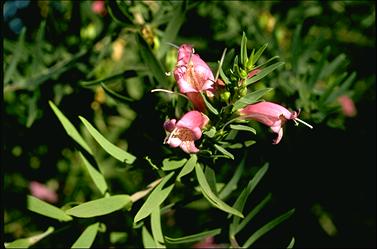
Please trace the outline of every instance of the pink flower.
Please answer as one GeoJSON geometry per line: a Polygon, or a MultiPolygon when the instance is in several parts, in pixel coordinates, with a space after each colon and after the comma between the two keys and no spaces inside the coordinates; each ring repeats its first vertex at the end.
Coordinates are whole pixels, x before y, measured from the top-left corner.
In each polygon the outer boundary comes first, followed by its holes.
{"type": "Polygon", "coordinates": [[[214,243],[214,237],[210,236],[212,237],[208,237],[197,243],[192,246],[192,248],[198,248],[196,249],[205,248],[225,248],[225,245],[218,244],[214,243]]]}
{"type": "Polygon", "coordinates": [[[241,116],[247,119],[252,119],[262,123],[270,127],[273,132],[278,134],[277,138],[273,142],[273,144],[278,144],[282,138],[283,134],[283,129],[282,127],[287,120],[294,120],[297,125],[296,120],[306,125],[311,128],[314,128],[305,122],[297,118],[298,114],[297,112],[291,112],[282,106],[274,103],[268,102],[260,102],[255,104],[251,104],[242,109],[239,110],[241,116]]]}
{"type": "Polygon", "coordinates": [[[105,4],[104,0],[94,0],[91,6],[93,12],[97,14],[104,15],[106,14],[105,4]]]}
{"type": "Polygon", "coordinates": [[[51,203],[55,203],[58,201],[58,197],[56,193],[44,185],[36,181],[32,181],[31,183],[30,181],[29,187],[31,194],[39,199],[47,201],[51,203]]]}
{"type": "Polygon", "coordinates": [[[341,106],[343,114],[348,117],[354,117],[357,113],[357,112],[356,108],[352,99],[346,95],[342,95],[337,98],[337,100],[341,106]]]}
{"type": "Polygon", "coordinates": [[[189,153],[197,153],[199,150],[195,145],[194,141],[200,139],[202,134],[202,128],[207,124],[209,120],[207,116],[200,112],[196,111],[190,111],[183,116],[178,122],[174,119],[165,121],[164,125],[164,129],[170,133],[165,139],[164,143],[168,144],[172,147],[180,147],[184,152],[189,153]]]}
{"type": "Polygon", "coordinates": [[[179,47],[176,67],[174,71],[174,76],[178,84],[179,91],[187,95],[194,105],[197,110],[201,111],[205,111],[205,104],[199,92],[205,92],[209,97],[213,97],[213,90],[214,77],[211,70],[207,64],[201,59],[199,55],[194,54],[192,46],[188,44],[184,44],[179,47]]]}

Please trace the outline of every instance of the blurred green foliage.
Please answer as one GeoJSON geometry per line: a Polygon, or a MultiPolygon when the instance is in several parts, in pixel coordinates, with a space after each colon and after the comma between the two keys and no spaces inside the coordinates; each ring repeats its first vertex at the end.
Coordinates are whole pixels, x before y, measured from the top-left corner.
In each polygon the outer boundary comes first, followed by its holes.
{"type": "MultiPolygon", "coordinates": [[[[300,128],[296,131],[288,130],[283,149],[274,149],[260,141],[271,141],[262,127],[258,127],[255,139],[261,146],[250,152],[245,164],[249,165],[239,182],[246,183],[256,172],[257,166],[271,160],[273,168],[286,166],[292,162],[282,156],[302,159],[298,166],[274,171],[291,183],[281,189],[287,193],[277,196],[268,215],[276,217],[284,210],[295,207],[302,220],[288,223],[286,231],[274,232],[275,241],[261,240],[254,245],[262,247],[279,247],[295,235],[297,247],[341,247],[348,246],[375,247],[375,204],[373,188],[375,167],[375,141],[371,140],[375,134],[375,1],[335,1],[331,2],[309,1],[296,2],[274,1],[107,1],[105,10],[96,13],[92,8],[93,1],[24,1],[7,1],[3,4],[4,30],[3,145],[4,185],[4,240],[9,242],[19,238],[31,237],[38,231],[44,236],[53,233],[39,242],[36,246],[70,247],[76,240],[71,234],[80,234],[89,222],[79,220],[68,233],[59,223],[30,212],[25,208],[30,181],[42,182],[59,196],[56,206],[68,208],[73,204],[99,198],[100,194],[83,167],[84,163],[49,106],[48,100],[52,100],[75,126],[91,148],[112,194],[131,194],[142,189],[157,176],[149,161],[161,166],[164,157],[184,154],[161,145],[165,135],[161,125],[167,116],[182,116],[179,110],[185,103],[175,96],[150,94],[152,88],[177,89],[173,78],[165,76],[165,72],[173,71],[177,51],[166,43],[192,43],[201,56],[215,70],[224,48],[239,48],[243,31],[248,38],[247,47],[257,49],[268,42],[260,63],[277,54],[285,64],[251,86],[254,91],[268,86],[274,89],[265,95],[265,99],[283,104],[292,109],[301,109],[303,118],[315,126],[316,135],[308,135],[300,128]],[[107,139],[138,158],[133,165],[126,165],[109,156],[97,143],[80,122],[78,115],[86,117],[107,139]],[[306,151],[323,151],[319,147],[334,136],[340,140],[331,142],[326,148],[341,147],[345,141],[350,148],[338,153],[332,152],[313,161],[323,163],[317,168],[311,167],[306,151]],[[357,117],[349,118],[342,113],[338,97],[346,94],[354,101],[358,112],[357,117]],[[354,181],[349,199],[345,197],[338,204],[332,196],[318,194],[327,191],[337,197],[350,180],[354,181]],[[313,192],[303,193],[309,197],[300,203],[297,192],[300,187],[313,192]],[[324,177],[324,186],[306,187],[305,182],[319,182],[324,177]],[[346,205],[346,200],[352,202],[346,214],[337,211],[346,205]],[[340,157],[348,152],[356,155],[350,162],[340,157]],[[293,197],[282,206],[290,190],[293,197]],[[307,231],[296,234],[299,226],[304,226],[307,231]],[[358,233],[352,227],[362,227],[358,233]],[[52,233],[50,225],[58,228],[52,233]],[[314,181],[308,179],[315,176],[319,178],[314,181]],[[337,158],[327,162],[329,156],[337,158]],[[299,170],[306,165],[307,171],[299,170]]],[[[192,209],[162,214],[164,230],[172,237],[196,233],[206,227],[225,226],[218,222],[219,212],[209,212],[209,206],[197,204],[192,209]]],[[[94,246],[142,247],[142,239],[132,226],[132,218],[116,212],[112,217],[103,219],[111,232],[95,241],[94,246]]],[[[216,178],[219,183],[228,181],[243,155],[237,152],[235,165],[220,160],[216,165],[216,178]]],[[[271,176],[269,186],[276,190],[285,179],[276,182],[271,176]]],[[[267,193],[262,191],[255,194],[255,200],[261,200],[267,193]]],[[[242,232],[238,234],[245,242],[250,234],[242,232]]],[[[257,225],[263,224],[266,220],[256,220],[257,225]]],[[[184,188],[178,194],[185,196],[184,188]]],[[[220,236],[219,241],[227,240],[220,236]]]]}

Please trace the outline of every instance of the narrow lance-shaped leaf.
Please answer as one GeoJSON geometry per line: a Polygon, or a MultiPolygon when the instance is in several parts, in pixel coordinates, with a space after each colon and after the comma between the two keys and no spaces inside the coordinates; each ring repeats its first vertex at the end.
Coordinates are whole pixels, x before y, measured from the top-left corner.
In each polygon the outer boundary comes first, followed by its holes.
{"type": "Polygon", "coordinates": [[[140,49],[139,49],[142,59],[149,69],[154,77],[155,77],[158,83],[158,84],[162,86],[166,84],[165,73],[165,69],[164,71],[163,67],[156,57],[153,53],[150,47],[144,39],[140,34],[137,34],[137,41],[140,49]]]}
{"type": "Polygon", "coordinates": [[[285,62],[277,62],[265,68],[255,76],[246,80],[246,86],[250,85],[251,84],[260,80],[266,76],[279,67],[285,64],[283,63],[285,62]]]}
{"type": "Polygon", "coordinates": [[[150,234],[145,226],[143,226],[142,229],[142,239],[144,247],[145,248],[156,248],[157,246],[151,234],[150,234]]]}
{"type": "Polygon", "coordinates": [[[295,239],[293,236],[288,246],[287,245],[287,249],[289,249],[293,248],[293,247],[295,243],[295,239]]]}
{"type": "Polygon", "coordinates": [[[80,82],[80,85],[84,87],[88,87],[96,85],[103,83],[107,83],[119,78],[122,78],[123,80],[146,75],[146,68],[144,67],[136,67],[138,68],[128,69],[120,73],[115,74],[101,79],[90,81],[84,81],[80,82]]]}
{"type": "Polygon", "coordinates": [[[248,95],[246,95],[238,100],[234,103],[232,111],[235,111],[245,107],[246,106],[250,104],[254,104],[255,103],[262,97],[267,93],[272,90],[274,89],[272,88],[263,88],[265,89],[260,89],[247,94],[248,95]]]}
{"type": "Polygon", "coordinates": [[[218,229],[214,229],[209,231],[207,231],[200,233],[187,236],[185,236],[178,238],[173,238],[166,236],[165,237],[166,241],[170,244],[179,244],[190,243],[202,240],[205,238],[215,236],[221,233],[221,229],[219,227],[218,229]]]}
{"type": "Polygon", "coordinates": [[[35,196],[28,195],[27,198],[27,206],[29,210],[40,214],[61,221],[68,221],[72,220],[72,217],[68,215],[62,210],[50,204],[39,199],[34,197],[35,196]]]}
{"type": "Polygon", "coordinates": [[[179,179],[184,176],[190,173],[194,168],[197,161],[197,156],[195,154],[191,154],[190,157],[190,158],[186,163],[180,172],[177,178],[178,179],[179,179]]]}
{"type": "Polygon", "coordinates": [[[215,146],[214,144],[215,148],[227,157],[233,160],[234,160],[234,158],[233,154],[232,154],[228,151],[219,145],[215,144],[215,146]]]}
{"type": "Polygon", "coordinates": [[[246,216],[239,225],[234,224],[232,222],[231,227],[231,234],[235,235],[236,234],[242,230],[250,221],[252,219],[262,210],[271,199],[271,194],[268,194],[261,202],[250,211],[248,215],[246,215],[246,216]],[[232,226],[233,225],[233,228],[232,226]]]}
{"type": "Polygon", "coordinates": [[[174,170],[183,167],[187,161],[185,158],[180,160],[172,160],[167,158],[163,160],[163,165],[161,169],[165,171],[174,170]]]}
{"type": "Polygon", "coordinates": [[[237,189],[237,184],[242,175],[244,169],[245,159],[244,157],[238,166],[234,174],[230,180],[225,186],[222,190],[219,195],[219,198],[224,199],[230,195],[230,193],[236,189],[237,189]]]}
{"type": "Polygon", "coordinates": [[[103,196],[106,192],[108,187],[103,175],[95,168],[91,165],[87,159],[83,156],[81,152],[79,152],[79,154],[84,163],[84,165],[88,172],[90,176],[101,193],[103,196]]]}
{"type": "Polygon", "coordinates": [[[65,130],[69,136],[86,150],[89,154],[93,155],[93,153],[90,148],[73,125],[65,116],[55,105],[52,101],[49,101],[49,104],[52,109],[59,120],[62,124],[65,130]]]}
{"type": "Polygon", "coordinates": [[[241,125],[230,125],[230,128],[234,130],[244,131],[248,131],[254,134],[256,134],[256,133],[255,129],[249,126],[241,125]]]}
{"type": "Polygon", "coordinates": [[[134,224],[150,215],[153,210],[156,206],[160,206],[166,198],[167,198],[174,186],[174,184],[171,185],[164,189],[162,189],[169,179],[173,176],[174,172],[171,172],[171,173],[164,177],[162,181],[159,184],[150,194],[147,199],[137,213],[134,218],[134,224]]]}
{"type": "Polygon", "coordinates": [[[247,62],[248,58],[247,53],[247,38],[244,32],[243,33],[241,41],[240,57],[242,65],[245,66],[247,62]]]}
{"type": "Polygon", "coordinates": [[[180,6],[174,7],[174,11],[172,11],[172,16],[167,26],[161,39],[161,46],[158,52],[158,57],[161,58],[166,54],[168,47],[167,41],[168,42],[174,42],[179,31],[185,19],[185,14],[186,10],[185,9],[186,5],[184,1],[183,1],[175,3],[180,6]]]}
{"type": "Polygon", "coordinates": [[[248,248],[257,240],[265,234],[281,223],[287,219],[293,214],[295,210],[293,209],[289,211],[276,218],[269,222],[259,229],[249,237],[242,247],[243,248],[248,248]]]}
{"type": "Polygon", "coordinates": [[[195,165],[195,169],[200,188],[205,198],[213,205],[221,210],[222,210],[231,214],[236,215],[243,218],[243,217],[242,213],[235,209],[231,207],[214,194],[210,188],[210,187],[202,170],[200,165],[198,163],[195,165]]]}
{"type": "Polygon", "coordinates": [[[101,83],[101,85],[105,92],[110,96],[116,100],[125,103],[130,103],[134,101],[136,101],[135,100],[129,97],[124,96],[112,90],[105,85],[106,84],[101,83]]]}
{"type": "Polygon", "coordinates": [[[128,164],[132,164],[135,161],[136,157],[120,148],[109,142],[105,137],[101,135],[101,133],[96,130],[86,119],[80,116],[79,117],[80,119],[83,123],[89,132],[93,137],[105,151],[106,151],[112,156],[120,161],[128,164]]]}
{"type": "MultiPolygon", "coordinates": [[[[267,171],[268,169],[268,164],[266,163],[262,168],[258,170],[258,171],[255,175],[249,182],[247,186],[241,193],[232,207],[242,212],[247,199],[251,193],[257,185],[267,171]]],[[[240,220],[239,217],[233,217],[233,221],[232,224],[234,227],[238,225],[240,220]]],[[[228,217],[230,217],[229,214],[228,217]]]]}
{"type": "Polygon", "coordinates": [[[14,241],[6,243],[4,243],[5,248],[28,248],[33,245],[35,244],[55,231],[54,227],[49,227],[46,231],[41,234],[36,235],[26,238],[18,239],[14,241]]]}
{"type": "Polygon", "coordinates": [[[16,50],[14,51],[14,55],[8,67],[5,71],[4,76],[4,85],[6,85],[10,80],[16,69],[18,62],[23,55],[24,47],[24,42],[25,38],[26,28],[24,27],[21,32],[18,40],[16,50]]]}
{"type": "Polygon", "coordinates": [[[200,92],[201,95],[204,101],[206,106],[213,114],[217,115],[219,114],[217,110],[210,104],[202,92],[200,92]]]}
{"type": "Polygon", "coordinates": [[[310,89],[312,89],[314,85],[320,79],[319,77],[321,72],[324,67],[327,57],[330,51],[330,47],[326,47],[322,55],[320,60],[316,65],[314,71],[307,84],[307,87],[310,89]]]}
{"type": "Polygon", "coordinates": [[[153,237],[157,248],[165,248],[164,243],[164,238],[161,226],[161,219],[160,210],[160,206],[156,206],[153,210],[151,214],[151,225],[153,237]]]}
{"type": "Polygon", "coordinates": [[[74,243],[71,247],[72,248],[90,248],[94,241],[98,231],[99,223],[100,222],[95,222],[97,223],[92,224],[86,228],[80,236],[74,243]]]}
{"type": "Polygon", "coordinates": [[[83,218],[87,218],[105,215],[127,207],[130,207],[132,203],[129,195],[112,195],[114,196],[106,197],[102,198],[91,201],[86,202],[74,207],[69,209],[65,211],[65,213],[73,216],[83,218]]]}

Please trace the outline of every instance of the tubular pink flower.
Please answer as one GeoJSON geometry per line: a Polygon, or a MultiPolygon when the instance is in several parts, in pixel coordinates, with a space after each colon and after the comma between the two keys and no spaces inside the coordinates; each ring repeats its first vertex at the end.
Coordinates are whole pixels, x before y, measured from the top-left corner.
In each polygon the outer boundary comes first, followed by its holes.
{"type": "Polygon", "coordinates": [[[44,185],[36,181],[32,181],[29,185],[29,188],[32,195],[42,200],[45,200],[51,203],[55,203],[58,201],[58,197],[56,193],[44,185]]]}
{"type": "Polygon", "coordinates": [[[357,113],[357,111],[354,103],[352,99],[346,95],[342,95],[337,98],[337,100],[339,103],[342,109],[343,114],[348,117],[354,117],[357,113]]]}
{"type": "Polygon", "coordinates": [[[164,125],[164,129],[169,132],[168,136],[165,139],[164,143],[169,145],[174,148],[179,146],[184,152],[189,153],[197,153],[199,150],[195,145],[194,141],[200,139],[202,135],[202,130],[209,120],[207,116],[201,112],[195,111],[190,111],[183,116],[178,122],[174,119],[169,120],[165,121],[164,125]]]}
{"type": "Polygon", "coordinates": [[[179,47],[176,67],[174,71],[174,76],[178,84],[179,91],[187,95],[194,105],[197,110],[201,111],[205,111],[205,105],[200,92],[205,92],[209,97],[213,97],[213,90],[214,77],[212,72],[208,65],[201,59],[199,55],[194,54],[192,46],[188,44],[184,44],[179,47]]]}
{"type": "Polygon", "coordinates": [[[283,129],[282,127],[287,120],[293,120],[297,123],[296,121],[303,123],[313,129],[313,127],[301,120],[297,118],[299,113],[295,112],[291,112],[282,106],[271,102],[260,102],[255,104],[251,104],[242,109],[239,110],[241,116],[247,119],[255,120],[264,124],[270,127],[273,132],[278,134],[277,139],[273,140],[273,144],[277,144],[281,141],[283,134],[283,129]]]}

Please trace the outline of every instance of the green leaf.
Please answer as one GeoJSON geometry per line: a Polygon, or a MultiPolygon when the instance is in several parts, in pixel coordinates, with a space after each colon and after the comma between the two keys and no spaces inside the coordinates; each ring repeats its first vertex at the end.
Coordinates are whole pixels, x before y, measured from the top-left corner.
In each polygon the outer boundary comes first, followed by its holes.
{"type": "Polygon", "coordinates": [[[295,210],[293,209],[289,211],[276,218],[269,222],[259,229],[249,237],[249,238],[244,244],[242,247],[243,248],[248,248],[257,240],[265,234],[281,223],[287,219],[293,214],[295,210]]]}
{"type": "Polygon", "coordinates": [[[277,62],[263,69],[255,76],[246,80],[246,86],[247,86],[253,83],[258,81],[263,78],[270,73],[276,69],[286,63],[282,62],[277,62]]]}
{"type": "Polygon", "coordinates": [[[125,11],[122,10],[118,4],[120,3],[118,1],[106,0],[106,6],[108,7],[107,9],[111,17],[116,21],[128,26],[133,24],[133,19],[131,15],[125,11]]]}
{"type": "Polygon", "coordinates": [[[234,232],[231,233],[234,235],[241,231],[250,221],[253,218],[262,210],[271,199],[271,194],[268,194],[260,203],[249,212],[249,214],[244,218],[240,224],[234,227],[234,232]]]}
{"type": "Polygon", "coordinates": [[[174,170],[183,167],[184,165],[187,161],[185,158],[180,160],[172,160],[167,158],[163,160],[163,167],[161,169],[165,171],[174,170]]]}
{"type": "Polygon", "coordinates": [[[188,174],[194,169],[195,165],[197,162],[197,156],[195,154],[191,154],[190,157],[190,158],[186,163],[185,165],[180,172],[177,178],[178,179],[179,179],[188,174]]]}
{"type": "Polygon", "coordinates": [[[325,99],[325,103],[332,103],[330,102],[335,101],[336,98],[344,93],[350,86],[356,77],[356,72],[354,72],[344,81],[345,82],[341,84],[339,89],[332,92],[329,97],[327,97],[326,101],[325,99]]]}
{"type": "Polygon", "coordinates": [[[247,38],[244,32],[243,33],[241,41],[240,55],[241,63],[244,67],[246,66],[248,58],[247,51],[247,38]]]}
{"type": "Polygon", "coordinates": [[[237,189],[237,186],[238,182],[240,179],[244,170],[245,159],[244,157],[238,166],[234,174],[230,180],[225,186],[220,193],[219,196],[220,199],[224,199],[228,197],[230,194],[232,192],[237,189]]]}
{"type": "Polygon", "coordinates": [[[231,207],[220,199],[220,198],[213,193],[199,164],[198,163],[195,165],[195,169],[198,181],[202,192],[205,198],[213,205],[221,210],[222,210],[231,214],[236,215],[243,218],[243,217],[242,213],[235,209],[231,207]]]}
{"type": "Polygon", "coordinates": [[[90,248],[94,241],[98,231],[99,223],[100,222],[95,222],[97,223],[92,224],[86,228],[80,236],[74,243],[71,247],[72,248],[90,248]]]}
{"type": "Polygon", "coordinates": [[[208,166],[205,169],[205,176],[208,183],[212,192],[217,196],[218,195],[216,185],[216,178],[214,170],[208,166]]]}
{"type": "Polygon", "coordinates": [[[167,247],[163,246],[164,242],[164,238],[161,226],[160,206],[156,206],[153,210],[151,214],[151,225],[153,237],[157,248],[165,248],[167,247]]]}
{"type": "Polygon", "coordinates": [[[217,229],[215,229],[199,233],[191,235],[178,238],[173,238],[166,236],[165,237],[166,241],[170,244],[179,244],[190,243],[202,240],[208,237],[216,236],[217,235],[221,233],[221,229],[219,228],[217,229]]]}
{"type": "Polygon", "coordinates": [[[291,52],[292,56],[292,68],[295,73],[296,75],[297,73],[298,65],[300,50],[301,52],[301,40],[300,35],[302,27],[302,25],[300,24],[298,25],[297,25],[293,35],[292,44],[292,48],[291,52]]]}
{"type": "Polygon", "coordinates": [[[176,4],[180,6],[174,6],[174,11],[172,11],[172,16],[167,26],[161,39],[161,46],[158,52],[158,57],[161,58],[165,55],[168,49],[168,45],[167,42],[174,42],[179,31],[185,19],[185,2],[183,1],[176,4]]]}
{"type": "Polygon", "coordinates": [[[213,126],[208,130],[203,132],[203,134],[204,134],[209,137],[212,138],[216,135],[216,130],[215,126],[213,126]]]}
{"type": "MultiPolygon", "coordinates": [[[[241,193],[232,207],[242,212],[247,199],[259,182],[268,170],[268,165],[267,162],[264,166],[259,169],[255,175],[249,182],[247,186],[241,193]]],[[[238,217],[234,217],[233,220],[233,224],[238,225],[239,219],[238,217]]]]}
{"type": "Polygon", "coordinates": [[[293,236],[288,246],[287,245],[287,249],[289,249],[293,248],[293,247],[295,243],[295,239],[293,236]]]}
{"type": "Polygon", "coordinates": [[[231,82],[230,81],[223,71],[223,69],[221,68],[219,68],[219,72],[222,80],[223,80],[225,84],[230,84],[231,82]]]}
{"type": "Polygon", "coordinates": [[[80,151],[79,154],[84,163],[84,165],[88,172],[90,176],[101,193],[103,195],[105,194],[108,188],[105,180],[103,175],[93,167],[85,157],[85,155],[84,157],[80,151]]]}
{"type": "Polygon", "coordinates": [[[341,54],[337,56],[332,62],[327,65],[322,69],[320,74],[318,78],[321,79],[323,79],[331,75],[335,72],[335,70],[339,68],[339,66],[343,64],[345,62],[346,56],[345,54],[341,54]]]}
{"type": "Polygon", "coordinates": [[[14,241],[8,243],[4,243],[5,248],[28,248],[31,246],[35,244],[52,233],[53,233],[55,229],[53,229],[55,228],[50,226],[46,231],[41,234],[36,235],[26,238],[18,239],[14,241]]]}
{"type": "Polygon", "coordinates": [[[3,84],[6,85],[11,79],[17,67],[17,65],[21,57],[24,56],[24,44],[25,38],[26,28],[24,27],[21,32],[18,40],[16,50],[15,48],[14,53],[10,64],[5,71],[4,75],[4,79],[3,84]]]}
{"type": "Polygon", "coordinates": [[[131,164],[135,161],[136,157],[120,148],[111,143],[104,137],[84,118],[80,116],[79,117],[80,119],[83,123],[89,132],[98,143],[99,143],[102,148],[112,156],[120,161],[124,163],[131,164]]]}
{"type": "Polygon", "coordinates": [[[81,81],[79,84],[84,87],[88,87],[100,84],[104,82],[109,82],[119,78],[122,78],[123,80],[132,78],[145,75],[146,73],[146,68],[144,67],[139,67],[141,68],[129,69],[128,69],[120,73],[115,74],[101,79],[90,81],[81,81]]]}
{"type": "Polygon", "coordinates": [[[49,101],[49,104],[52,109],[59,120],[62,124],[64,128],[68,135],[90,154],[93,155],[93,153],[90,148],[73,125],[64,115],[55,105],[52,101],[49,101]]]}
{"type": "Polygon", "coordinates": [[[174,186],[174,184],[173,184],[169,186],[164,189],[162,189],[169,179],[173,176],[174,172],[171,172],[171,173],[164,177],[162,181],[159,184],[150,194],[142,206],[137,213],[134,218],[134,224],[150,215],[153,210],[156,206],[160,206],[163,202],[168,196],[172,190],[174,186]]]}
{"type": "Polygon", "coordinates": [[[256,133],[255,129],[249,126],[241,125],[230,125],[230,128],[235,130],[244,131],[248,131],[254,134],[256,134],[256,133]]]}
{"type": "Polygon", "coordinates": [[[268,43],[265,43],[265,44],[261,46],[255,54],[253,58],[254,65],[257,61],[258,61],[260,57],[263,53],[266,48],[268,47],[268,43]]]}
{"type": "Polygon", "coordinates": [[[330,51],[330,47],[328,46],[327,46],[324,51],[319,62],[316,65],[314,71],[311,75],[310,79],[308,81],[307,85],[308,89],[312,89],[313,88],[315,83],[320,79],[319,77],[321,72],[324,67],[326,60],[330,51]]]}
{"type": "Polygon", "coordinates": [[[256,143],[256,141],[254,140],[247,140],[249,141],[245,141],[244,144],[247,148],[248,147],[256,143]]]}
{"type": "Polygon", "coordinates": [[[50,204],[39,199],[34,197],[35,196],[28,195],[27,198],[27,207],[29,210],[40,214],[61,221],[69,221],[73,219],[62,210],[50,204]]]}
{"type": "Polygon", "coordinates": [[[91,201],[86,202],[74,207],[69,209],[65,211],[66,214],[82,218],[87,218],[99,216],[106,215],[126,207],[131,205],[131,200],[129,195],[112,195],[114,196],[106,197],[102,198],[91,201]]]}
{"type": "Polygon", "coordinates": [[[253,92],[249,93],[235,102],[233,107],[232,112],[233,112],[242,108],[250,104],[254,104],[255,103],[262,97],[267,93],[272,90],[274,89],[272,88],[263,88],[265,89],[260,89],[253,92]]]}
{"type": "Polygon", "coordinates": [[[124,96],[112,90],[105,85],[106,84],[101,83],[101,85],[105,92],[110,96],[116,100],[121,101],[119,102],[127,103],[134,102],[135,100],[129,97],[124,96]]]}
{"type": "Polygon", "coordinates": [[[234,158],[233,154],[232,154],[228,151],[219,145],[215,144],[215,146],[214,144],[215,148],[227,157],[233,160],[234,160],[234,158]]]}
{"type": "Polygon", "coordinates": [[[166,85],[165,70],[161,64],[153,53],[150,47],[144,39],[140,34],[137,34],[137,42],[139,46],[139,49],[142,59],[157,81],[159,85],[164,86],[162,85],[166,85]]]}
{"type": "Polygon", "coordinates": [[[142,228],[142,239],[144,247],[145,248],[156,248],[157,246],[153,238],[144,225],[142,228]]]}
{"type": "Polygon", "coordinates": [[[200,92],[201,95],[207,108],[214,114],[217,115],[219,114],[217,110],[210,104],[202,92],[200,92]]]}

